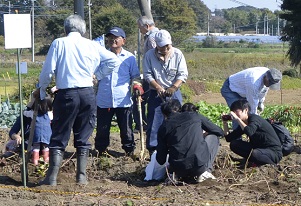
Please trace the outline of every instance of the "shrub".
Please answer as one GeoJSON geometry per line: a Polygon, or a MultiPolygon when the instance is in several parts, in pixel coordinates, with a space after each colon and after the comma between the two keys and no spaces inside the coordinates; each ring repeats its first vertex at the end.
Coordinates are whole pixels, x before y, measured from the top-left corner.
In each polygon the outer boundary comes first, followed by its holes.
{"type": "Polygon", "coordinates": [[[212,48],[216,47],[217,43],[218,45],[217,37],[213,36],[210,36],[206,37],[203,41],[202,39],[203,43],[203,47],[208,48],[212,48]]]}
{"type": "Polygon", "coordinates": [[[47,55],[48,51],[50,47],[50,45],[48,44],[44,45],[43,46],[39,48],[39,51],[35,54],[40,55],[47,55]]]}
{"type": "Polygon", "coordinates": [[[183,99],[183,102],[190,102],[193,100],[191,99],[194,94],[193,90],[190,88],[188,84],[183,84],[181,87],[181,91],[183,99]]]}
{"type": "Polygon", "coordinates": [[[4,46],[5,45],[5,41],[4,36],[0,36],[0,46],[4,46]]]}
{"type": "Polygon", "coordinates": [[[298,72],[296,69],[291,69],[283,71],[283,75],[286,75],[290,77],[297,78],[299,77],[298,72]]]}

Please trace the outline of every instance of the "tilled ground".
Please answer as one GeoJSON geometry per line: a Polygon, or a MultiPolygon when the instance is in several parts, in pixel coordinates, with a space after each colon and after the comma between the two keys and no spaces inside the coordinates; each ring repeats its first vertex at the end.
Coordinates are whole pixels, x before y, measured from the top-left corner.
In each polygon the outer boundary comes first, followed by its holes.
{"type": "MultiPolygon", "coordinates": [[[[199,184],[185,183],[178,185],[167,185],[163,182],[150,181],[144,181],[146,161],[142,162],[124,156],[120,143],[119,134],[112,134],[110,147],[111,155],[104,157],[90,156],[88,167],[89,184],[85,186],[79,186],[75,184],[75,171],[76,159],[72,145],[68,146],[58,179],[59,185],[55,187],[36,185],[42,177],[42,172],[34,172],[35,168],[29,163],[29,178],[28,187],[24,188],[21,178],[21,160],[18,155],[6,160],[2,159],[0,163],[0,205],[17,205],[21,202],[22,206],[37,205],[265,205],[301,205],[301,176],[301,162],[298,138],[296,151],[282,160],[278,167],[267,166],[246,168],[242,167],[238,168],[239,157],[235,162],[235,155],[229,151],[228,143],[221,139],[221,147],[216,161],[214,174],[218,180],[207,180],[199,184]]],[[[7,138],[7,130],[1,130],[0,137],[0,144],[2,148],[7,138]]],[[[139,135],[136,135],[137,150],[135,154],[139,155],[139,135]]]]}

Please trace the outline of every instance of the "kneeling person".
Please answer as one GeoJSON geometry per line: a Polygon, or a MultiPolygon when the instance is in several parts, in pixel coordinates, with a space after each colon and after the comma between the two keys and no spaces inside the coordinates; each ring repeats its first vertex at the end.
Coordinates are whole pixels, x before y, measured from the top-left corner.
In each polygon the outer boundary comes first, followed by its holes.
{"type": "Polygon", "coordinates": [[[232,119],[238,122],[239,126],[234,131],[230,133],[227,125],[224,121],[224,127],[226,135],[225,137],[227,142],[230,142],[230,149],[235,153],[240,156],[245,158],[245,159],[249,158],[249,161],[254,163],[258,165],[270,164],[275,165],[282,159],[282,152],[281,143],[275,131],[269,122],[264,119],[258,115],[254,114],[250,114],[250,105],[247,100],[238,100],[233,102],[230,108],[231,112],[232,119]],[[241,135],[246,134],[249,138],[249,142],[242,140],[241,135]]]}
{"type": "Polygon", "coordinates": [[[159,164],[165,164],[167,154],[169,154],[169,163],[170,165],[169,172],[173,172],[177,175],[175,176],[184,178],[189,177],[197,177],[197,182],[201,182],[205,179],[210,178],[215,179],[215,177],[211,174],[212,166],[216,153],[211,154],[208,145],[203,136],[203,128],[209,133],[218,136],[223,136],[223,130],[214,124],[207,118],[195,112],[186,111],[181,113],[181,106],[179,101],[175,99],[162,103],[161,110],[165,117],[165,120],[159,129],[158,134],[158,139],[157,154],[156,158],[159,164]]]}

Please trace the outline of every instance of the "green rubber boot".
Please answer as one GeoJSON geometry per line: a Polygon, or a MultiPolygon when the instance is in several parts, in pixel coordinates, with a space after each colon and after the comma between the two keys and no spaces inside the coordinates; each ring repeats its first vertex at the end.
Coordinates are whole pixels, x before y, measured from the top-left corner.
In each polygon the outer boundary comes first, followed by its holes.
{"type": "Polygon", "coordinates": [[[39,185],[47,185],[56,186],[57,184],[57,177],[61,163],[63,159],[64,151],[57,149],[50,149],[49,154],[49,166],[45,179],[40,182],[39,181],[39,185]]]}
{"type": "Polygon", "coordinates": [[[82,184],[84,185],[88,184],[86,172],[86,170],[88,159],[89,153],[89,149],[79,149],[78,147],[77,152],[77,168],[76,177],[76,181],[78,184],[82,184]]]}

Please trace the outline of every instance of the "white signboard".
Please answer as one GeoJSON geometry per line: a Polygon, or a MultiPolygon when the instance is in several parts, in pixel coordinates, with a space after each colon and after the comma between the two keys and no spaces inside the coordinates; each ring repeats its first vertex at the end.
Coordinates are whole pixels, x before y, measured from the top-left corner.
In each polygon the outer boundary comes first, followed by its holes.
{"type": "MultiPolygon", "coordinates": [[[[23,74],[27,74],[27,62],[20,62],[20,73],[23,74]]],[[[18,62],[16,62],[16,74],[18,74],[18,62]]]]}
{"type": "Polygon", "coordinates": [[[5,49],[28,48],[31,48],[31,21],[30,14],[4,14],[4,29],[5,45],[5,49]]]}

